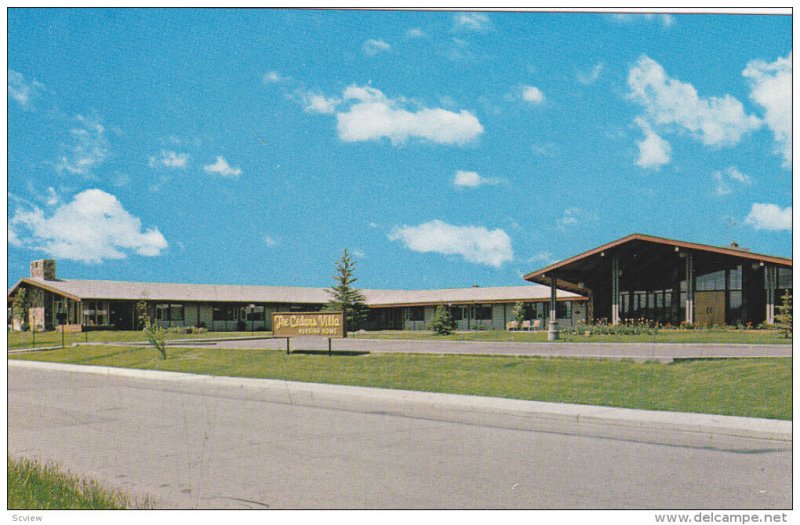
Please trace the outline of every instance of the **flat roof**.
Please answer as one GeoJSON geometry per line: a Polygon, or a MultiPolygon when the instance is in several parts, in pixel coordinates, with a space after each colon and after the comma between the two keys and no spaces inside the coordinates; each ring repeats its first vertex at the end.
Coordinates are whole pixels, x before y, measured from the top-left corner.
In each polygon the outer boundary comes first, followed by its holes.
{"type": "MultiPolygon", "coordinates": [[[[8,291],[9,297],[21,283],[26,283],[75,300],[91,299],[108,300],[140,300],[157,301],[263,303],[324,304],[332,298],[326,288],[193,284],[90,280],[47,280],[36,278],[23,278],[8,291]]],[[[472,304],[506,302],[529,302],[550,300],[550,287],[538,284],[504,287],[478,287],[428,290],[386,290],[360,289],[370,307],[418,306],[444,304],[472,304]]],[[[557,298],[563,300],[584,300],[584,296],[558,289],[557,298]]]]}

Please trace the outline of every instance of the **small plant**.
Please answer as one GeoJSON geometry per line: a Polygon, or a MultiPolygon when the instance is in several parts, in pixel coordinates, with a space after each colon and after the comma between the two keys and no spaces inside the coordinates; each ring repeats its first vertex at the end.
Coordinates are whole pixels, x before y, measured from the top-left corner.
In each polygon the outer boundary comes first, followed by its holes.
{"type": "Polygon", "coordinates": [[[148,311],[147,304],[145,301],[139,301],[136,306],[136,311],[140,326],[143,326],[143,331],[150,344],[156,348],[162,359],[167,359],[166,342],[166,331],[159,325],[151,322],[148,311]]]}
{"type": "Polygon", "coordinates": [[[454,332],[455,327],[455,323],[450,314],[449,309],[443,306],[437,306],[433,319],[430,324],[430,329],[439,335],[448,335],[454,332]]]}
{"type": "Polygon", "coordinates": [[[783,334],[784,338],[788,338],[792,336],[792,325],[793,321],[792,314],[792,297],[791,292],[787,289],[781,299],[781,304],[776,307],[777,315],[775,316],[776,326],[783,334]]]}
{"type": "Polygon", "coordinates": [[[523,302],[516,302],[513,307],[512,311],[512,315],[517,323],[517,326],[520,327],[525,319],[525,306],[523,302]]]}

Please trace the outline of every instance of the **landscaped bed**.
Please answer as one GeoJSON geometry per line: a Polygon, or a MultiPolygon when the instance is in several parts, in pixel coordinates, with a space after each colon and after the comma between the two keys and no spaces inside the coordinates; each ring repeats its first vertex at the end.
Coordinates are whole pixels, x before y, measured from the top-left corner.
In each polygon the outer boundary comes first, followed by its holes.
{"type": "Polygon", "coordinates": [[[791,420],[792,358],[752,358],[679,360],[670,364],[633,362],[613,360],[493,356],[382,354],[348,354],[338,350],[332,357],[310,353],[286,355],[283,351],[203,348],[170,348],[164,361],[152,347],[77,346],[79,347],[16,355],[9,358],[30,360],[184,372],[211,375],[277,379],[510,398],[658,410],[707,413],[791,420]]]}

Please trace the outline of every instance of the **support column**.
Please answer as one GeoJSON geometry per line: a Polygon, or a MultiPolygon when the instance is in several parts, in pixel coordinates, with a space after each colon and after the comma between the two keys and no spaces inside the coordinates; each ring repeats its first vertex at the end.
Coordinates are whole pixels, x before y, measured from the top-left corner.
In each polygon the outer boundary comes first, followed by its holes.
{"type": "Polygon", "coordinates": [[[557,279],[555,274],[551,274],[550,312],[548,328],[548,340],[551,341],[558,340],[559,334],[557,316],[557,279]]]}
{"type": "Polygon", "coordinates": [[[686,273],[685,277],[686,281],[686,293],[687,291],[685,307],[686,312],[685,322],[688,324],[694,324],[694,298],[695,300],[694,279],[693,253],[689,250],[686,255],[686,273]]]}
{"type": "Polygon", "coordinates": [[[620,321],[620,309],[619,300],[620,296],[619,281],[619,257],[616,255],[612,257],[611,266],[612,266],[611,275],[611,322],[612,325],[618,325],[620,321]]]}
{"type": "Polygon", "coordinates": [[[771,325],[775,323],[775,300],[777,280],[777,267],[770,265],[765,266],[766,296],[766,313],[765,324],[771,325]]]}

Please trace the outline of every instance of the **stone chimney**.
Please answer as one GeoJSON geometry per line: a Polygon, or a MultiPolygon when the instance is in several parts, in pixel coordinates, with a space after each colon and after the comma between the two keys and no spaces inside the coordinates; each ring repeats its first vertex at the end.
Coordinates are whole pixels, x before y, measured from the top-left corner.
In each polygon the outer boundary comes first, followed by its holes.
{"type": "Polygon", "coordinates": [[[749,248],[741,247],[736,241],[732,241],[728,247],[728,248],[739,251],[746,252],[750,252],[749,248]]]}
{"type": "Polygon", "coordinates": [[[30,277],[36,279],[40,279],[53,281],[56,280],[56,260],[43,259],[41,260],[32,261],[30,265],[30,277]]]}

